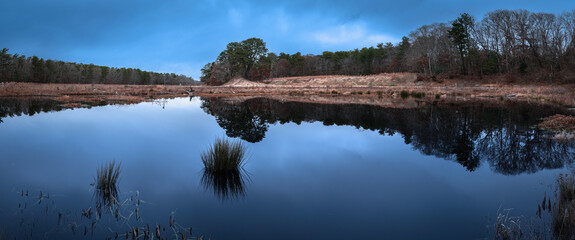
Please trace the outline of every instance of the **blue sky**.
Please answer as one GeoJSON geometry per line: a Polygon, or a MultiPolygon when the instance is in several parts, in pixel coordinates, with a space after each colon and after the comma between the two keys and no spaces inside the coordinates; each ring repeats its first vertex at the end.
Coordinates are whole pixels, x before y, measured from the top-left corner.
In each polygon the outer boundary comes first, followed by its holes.
{"type": "Polygon", "coordinates": [[[172,72],[198,78],[203,65],[214,60],[229,42],[239,41],[252,37],[262,38],[271,52],[320,54],[324,51],[350,50],[375,45],[382,42],[397,43],[401,37],[423,25],[438,22],[449,22],[465,11],[480,20],[488,12],[499,9],[524,9],[534,12],[560,13],[575,9],[575,0],[556,1],[550,0],[470,0],[466,1],[444,0],[428,1],[424,0],[378,1],[356,0],[352,1],[340,0],[308,1],[304,0],[274,1],[253,0],[249,1],[215,0],[52,0],[0,0],[0,48],[9,48],[10,52],[50,59],[119,67],[129,67],[158,72],[172,72]]]}

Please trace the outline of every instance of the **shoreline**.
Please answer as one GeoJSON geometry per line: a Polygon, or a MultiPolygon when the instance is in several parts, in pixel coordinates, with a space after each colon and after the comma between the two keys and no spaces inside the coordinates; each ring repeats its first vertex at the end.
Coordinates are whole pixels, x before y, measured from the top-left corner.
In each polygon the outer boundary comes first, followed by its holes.
{"type": "Polygon", "coordinates": [[[264,83],[258,82],[253,82],[243,79],[235,79],[221,86],[192,86],[194,96],[207,97],[264,97],[283,98],[298,101],[308,101],[312,99],[322,98],[324,103],[343,103],[347,100],[354,102],[360,99],[373,98],[376,103],[378,99],[384,98],[401,99],[407,96],[435,101],[441,99],[460,101],[495,99],[503,100],[508,99],[523,101],[536,101],[557,104],[570,108],[575,108],[575,84],[568,84],[552,85],[540,83],[536,84],[532,83],[525,84],[519,83],[512,84],[493,81],[482,81],[450,79],[441,82],[429,81],[418,81],[417,74],[382,74],[366,76],[321,76],[280,78],[268,80],[264,83]]]}
{"type": "Polygon", "coordinates": [[[89,103],[111,102],[124,103],[137,103],[156,99],[167,98],[184,97],[189,96],[190,86],[178,85],[128,85],[106,84],[63,84],[41,83],[13,82],[6,82],[0,89],[0,98],[17,98],[28,97],[47,98],[67,103],[80,103],[78,102],[89,103]]]}
{"type": "MultiPolygon", "coordinates": [[[[478,83],[467,81],[445,83],[429,82],[409,82],[389,84],[388,86],[367,86],[357,85],[353,86],[327,85],[322,86],[313,80],[305,81],[295,78],[287,79],[300,82],[296,84],[290,83],[285,84],[253,82],[242,79],[233,80],[230,84],[221,86],[189,85],[128,85],[106,84],[53,84],[9,82],[0,87],[0,98],[37,98],[53,100],[59,102],[65,108],[78,108],[89,106],[112,104],[132,104],[170,98],[187,97],[219,98],[230,103],[240,103],[255,98],[267,98],[283,102],[295,102],[325,104],[347,104],[370,105],[389,108],[406,109],[424,107],[428,105],[462,105],[479,101],[488,104],[500,104],[506,102],[526,102],[536,104],[547,104],[559,106],[569,110],[571,116],[562,116],[563,125],[553,124],[541,125],[540,127],[556,132],[566,132],[570,134],[568,139],[572,139],[575,114],[575,84],[556,85],[552,86],[539,84],[516,84],[478,83]],[[552,125],[557,127],[548,127],[552,125]]],[[[328,76],[320,79],[330,79],[328,76]]]]}
{"type": "Polygon", "coordinates": [[[107,84],[67,84],[7,82],[0,89],[0,97],[4,98],[25,97],[35,97],[48,98],[68,103],[81,102],[99,103],[103,101],[125,103],[135,103],[157,99],[194,96],[203,97],[220,97],[242,99],[261,97],[273,98],[284,101],[294,101],[324,103],[329,104],[342,104],[351,103],[392,106],[394,102],[407,99],[413,99],[420,102],[446,101],[451,102],[482,100],[511,100],[557,104],[571,109],[575,108],[575,84],[550,85],[546,84],[516,84],[485,82],[452,79],[443,82],[423,81],[417,81],[414,74],[384,74],[367,76],[323,76],[280,78],[268,80],[266,83],[249,81],[244,79],[236,79],[227,84],[220,86],[194,85],[129,85],[107,84]]]}

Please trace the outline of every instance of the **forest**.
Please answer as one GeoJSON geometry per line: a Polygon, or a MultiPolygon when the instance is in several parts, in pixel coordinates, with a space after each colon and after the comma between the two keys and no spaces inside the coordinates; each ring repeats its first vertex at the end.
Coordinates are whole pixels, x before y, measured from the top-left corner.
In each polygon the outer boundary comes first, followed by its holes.
{"type": "Polygon", "coordinates": [[[499,76],[511,83],[519,82],[575,83],[575,10],[560,14],[536,13],[525,10],[497,10],[487,13],[480,21],[465,13],[449,23],[436,23],[419,27],[396,44],[388,42],[349,51],[324,52],[320,55],[306,54],[268,53],[265,43],[262,39],[252,38],[239,42],[229,43],[226,48],[215,61],[205,65],[202,70],[201,81],[211,85],[220,85],[235,77],[258,81],[270,78],[315,75],[364,75],[395,72],[418,72],[423,79],[434,80],[450,78],[480,79],[499,76]]]}
{"type": "Polygon", "coordinates": [[[178,75],[171,73],[159,73],[144,71],[139,69],[127,68],[118,68],[102,66],[91,64],[72,63],[63,61],[45,60],[36,56],[28,57],[21,55],[8,53],[8,49],[5,48],[0,51],[0,82],[24,82],[47,83],[64,83],[87,84],[123,84],[152,85],[167,84],[171,85],[184,84],[194,84],[195,81],[191,78],[183,75],[178,75]]]}

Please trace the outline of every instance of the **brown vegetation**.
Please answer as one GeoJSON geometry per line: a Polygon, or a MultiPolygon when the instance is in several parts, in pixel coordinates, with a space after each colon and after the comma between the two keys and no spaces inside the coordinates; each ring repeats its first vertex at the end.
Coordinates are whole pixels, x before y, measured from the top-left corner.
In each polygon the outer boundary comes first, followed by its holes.
{"type": "Polygon", "coordinates": [[[539,124],[539,128],[546,129],[554,131],[575,131],[575,117],[573,116],[567,116],[559,114],[548,117],[546,119],[545,117],[543,122],[539,124]]]}
{"type": "Polygon", "coordinates": [[[190,86],[178,86],[172,85],[168,86],[158,85],[128,85],[106,84],[53,84],[23,83],[9,82],[0,87],[0,97],[48,97],[59,101],[71,103],[73,108],[73,102],[86,102],[97,103],[103,101],[123,103],[135,103],[145,101],[151,99],[181,97],[188,96],[190,86]]]}
{"type": "Polygon", "coordinates": [[[248,81],[244,79],[236,79],[222,86],[193,86],[194,94],[201,96],[264,96],[288,100],[329,103],[350,103],[373,102],[369,104],[377,104],[378,99],[385,98],[399,99],[401,91],[423,93],[426,94],[421,101],[427,100],[436,101],[486,99],[494,99],[501,100],[510,99],[528,101],[548,102],[570,106],[575,106],[575,85],[571,84],[554,85],[539,83],[509,83],[503,78],[496,78],[479,80],[469,79],[452,79],[446,78],[441,81],[418,81],[418,75],[411,73],[392,73],[363,76],[345,76],[341,75],[325,76],[310,76],[279,78],[269,79],[265,83],[248,81]]]}

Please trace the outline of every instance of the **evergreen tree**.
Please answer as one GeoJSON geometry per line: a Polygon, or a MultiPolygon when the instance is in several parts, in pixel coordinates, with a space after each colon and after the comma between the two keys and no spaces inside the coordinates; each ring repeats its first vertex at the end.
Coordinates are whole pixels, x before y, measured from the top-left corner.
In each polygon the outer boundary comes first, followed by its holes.
{"type": "Polygon", "coordinates": [[[452,24],[452,28],[448,32],[449,37],[450,37],[458,50],[460,54],[461,62],[461,73],[465,75],[467,74],[465,60],[466,57],[469,52],[472,45],[471,36],[471,29],[473,28],[474,24],[473,18],[467,13],[463,13],[462,15],[455,20],[452,24]]]}

